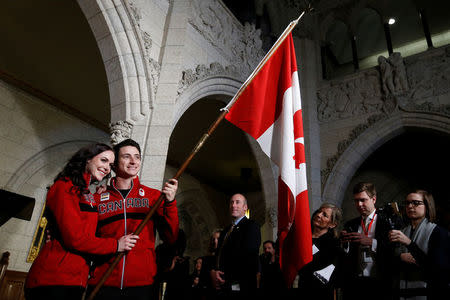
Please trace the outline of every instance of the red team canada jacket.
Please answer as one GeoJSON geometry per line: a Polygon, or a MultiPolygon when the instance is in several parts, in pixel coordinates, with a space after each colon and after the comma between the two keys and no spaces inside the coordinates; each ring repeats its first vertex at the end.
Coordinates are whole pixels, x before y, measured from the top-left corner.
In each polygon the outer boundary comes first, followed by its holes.
{"type": "MultiPolygon", "coordinates": [[[[158,229],[168,243],[174,243],[177,237],[179,225],[176,201],[168,202],[163,202],[139,235],[140,238],[133,249],[127,253],[114,269],[104,285],[121,288],[151,285],[156,271],[155,242],[155,223],[159,224],[158,229]]],[[[95,196],[98,203],[98,220],[97,236],[106,237],[117,239],[124,235],[133,233],[162,193],[160,191],[141,185],[138,178],[134,178],[131,189],[125,198],[116,188],[114,178],[106,192],[95,196]]],[[[90,285],[96,285],[108,268],[114,257],[107,262],[99,265],[95,269],[89,282],[90,285]]]]}
{"type": "MultiPolygon", "coordinates": [[[[89,272],[89,265],[83,255],[88,254],[111,254],[117,252],[117,239],[113,237],[109,238],[97,238],[95,234],[97,225],[97,206],[92,194],[78,194],[70,180],[65,181],[60,179],[53,184],[47,193],[46,204],[53,239],[44,245],[29,271],[26,283],[26,288],[32,288],[40,286],[58,285],[63,286],[86,286],[89,272]]],[[[90,175],[84,173],[84,178],[87,186],[90,181],[90,175]]]]}

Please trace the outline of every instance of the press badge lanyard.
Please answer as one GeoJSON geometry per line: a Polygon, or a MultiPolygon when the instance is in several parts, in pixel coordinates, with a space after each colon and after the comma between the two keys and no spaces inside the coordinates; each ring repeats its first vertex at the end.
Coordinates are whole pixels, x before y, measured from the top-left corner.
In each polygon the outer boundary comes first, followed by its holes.
{"type": "Polygon", "coordinates": [[[369,233],[375,219],[376,215],[376,212],[373,216],[373,217],[369,224],[367,230],[365,224],[365,223],[363,219],[361,219],[361,226],[365,235],[368,236],[369,233]]]}

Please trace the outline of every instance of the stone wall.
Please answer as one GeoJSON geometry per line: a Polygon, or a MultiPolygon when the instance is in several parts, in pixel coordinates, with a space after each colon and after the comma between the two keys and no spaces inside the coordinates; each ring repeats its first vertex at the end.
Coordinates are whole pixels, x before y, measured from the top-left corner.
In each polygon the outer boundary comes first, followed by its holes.
{"type": "Polygon", "coordinates": [[[30,246],[46,195],[46,190],[65,163],[79,148],[92,142],[108,142],[108,135],[104,132],[73,117],[53,106],[0,80],[0,188],[35,199],[35,204],[31,220],[27,221],[22,219],[12,218],[0,228],[0,253],[7,251],[11,252],[9,270],[27,271],[30,265],[26,260],[30,246]]]}

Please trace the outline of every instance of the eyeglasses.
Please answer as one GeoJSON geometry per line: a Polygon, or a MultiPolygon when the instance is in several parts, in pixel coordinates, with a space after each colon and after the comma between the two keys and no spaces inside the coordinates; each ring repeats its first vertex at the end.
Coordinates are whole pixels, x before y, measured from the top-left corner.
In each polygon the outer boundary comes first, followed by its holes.
{"type": "Polygon", "coordinates": [[[417,200],[413,200],[411,201],[405,201],[405,206],[408,206],[412,204],[415,207],[422,205],[424,205],[424,202],[422,201],[417,200]]]}

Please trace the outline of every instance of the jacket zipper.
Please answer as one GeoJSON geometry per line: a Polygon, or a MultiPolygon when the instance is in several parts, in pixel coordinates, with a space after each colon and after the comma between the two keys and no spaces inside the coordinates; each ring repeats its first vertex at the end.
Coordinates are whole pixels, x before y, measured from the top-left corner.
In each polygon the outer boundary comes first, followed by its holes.
{"type": "MultiPolygon", "coordinates": [[[[133,188],[133,180],[131,186],[131,187],[126,196],[127,197],[123,197],[122,193],[119,191],[117,189],[113,183],[114,190],[115,189],[121,196],[123,201],[124,217],[124,235],[127,235],[127,226],[126,207],[126,200],[128,196],[133,188]]],[[[125,271],[125,267],[126,255],[124,255],[123,258],[122,270],[121,279],[120,289],[122,290],[123,289],[124,275],[125,271]]]]}

